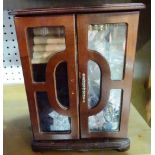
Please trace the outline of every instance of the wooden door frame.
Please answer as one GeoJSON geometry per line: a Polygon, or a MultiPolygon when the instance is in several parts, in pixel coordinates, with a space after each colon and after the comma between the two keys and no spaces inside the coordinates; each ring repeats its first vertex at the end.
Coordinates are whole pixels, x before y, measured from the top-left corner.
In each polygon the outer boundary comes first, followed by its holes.
{"type": "Polygon", "coordinates": [[[71,139],[79,139],[79,116],[78,103],[77,105],[78,99],[78,89],[76,56],[75,31],[75,20],[74,15],[62,15],[56,16],[43,16],[19,17],[15,17],[15,23],[20,54],[23,71],[25,83],[26,93],[27,91],[27,97],[29,108],[31,122],[34,138],[36,140],[48,140],[71,139]],[[57,53],[52,57],[47,65],[46,72],[46,82],[37,82],[33,81],[32,70],[31,64],[29,56],[29,51],[32,45],[28,46],[28,41],[27,28],[40,27],[43,26],[63,26],[65,29],[66,48],[65,51],[57,53]],[[40,124],[37,104],[36,99],[35,92],[39,92],[43,91],[48,93],[49,100],[51,105],[54,110],[58,112],[71,118],[71,133],[42,132],[40,128],[40,124]],[[56,65],[62,61],[67,61],[68,79],[69,94],[69,98],[70,106],[68,110],[61,109],[61,108],[58,104],[55,93],[54,79],[52,75],[55,70],[56,65]]]}
{"type": "MultiPolygon", "coordinates": [[[[102,101],[99,101],[99,106],[97,106],[93,109],[88,109],[87,96],[88,85],[86,81],[86,98],[85,103],[82,102],[82,95],[80,95],[80,118],[81,138],[101,138],[105,137],[110,138],[126,138],[127,136],[128,121],[129,115],[130,106],[130,102],[132,83],[133,71],[133,67],[135,56],[136,45],[138,25],[139,11],[135,11],[131,12],[108,13],[90,14],[83,14],[77,15],[77,20],[78,40],[78,44],[79,78],[79,83],[81,83],[82,76],[81,78],[82,73],[85,73],[87,82],[88,81],[87,72],[87,64],[88,60],[92,60],[99,64],[101,70],[104,74],[105,77],[102,77],[102,82],[107,81],[103,84],[100,85],[103,90],[101,96],[102,101]],[[125,58],[124,75],[122,80],[118,81],[113,81],[109,79],[110,74],[109,72],[109,68],[106,63],[107,60],[99,58],[102,56],[98,53],[90,50],[88,50],[88,26],[91,24],[104,24],[107,23],[127,23],[127,38],[126,45],[125,58]],[[117,132],[89,132],[88,125],[88,116],[95,114],[99,111],[104,107],[108,100],[109,93],[109,89],[123,89],[122,98],[121,109],[120,130],[117,132]],[[102,67],[105,67],[104,71],[102,67]]],[[[81,84],[79,90],[82,91],[81,84]]]]}

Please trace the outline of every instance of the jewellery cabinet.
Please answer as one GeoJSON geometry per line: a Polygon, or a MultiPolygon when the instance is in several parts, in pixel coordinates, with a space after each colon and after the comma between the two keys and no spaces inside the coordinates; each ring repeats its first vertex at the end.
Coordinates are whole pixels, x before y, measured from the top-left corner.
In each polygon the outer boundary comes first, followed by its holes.
{"type": "Polygon", "coordinates": [[[136,43],[138,28],[139,11],[145,7],[142,3],[124,3],[120,4],[104,4],[100,6],[80,6],[49,8],[29,9],[13,11],[16,29],[21,61],[22,65],[28,102],[33,135],[32,148],[37,151],[42,150],[85,150],[114,149],[122,151],[128,149],[130,144],[127,134],[129,112],[133,72],[133,68],[135,56],[136,43]]]}

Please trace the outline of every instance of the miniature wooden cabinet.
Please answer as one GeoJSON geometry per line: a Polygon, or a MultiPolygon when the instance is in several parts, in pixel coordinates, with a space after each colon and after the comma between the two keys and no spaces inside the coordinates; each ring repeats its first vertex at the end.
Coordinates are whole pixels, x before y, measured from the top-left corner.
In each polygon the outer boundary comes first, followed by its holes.
{"type": "Polygon", "coordinates": [[[20,10],[12,12],[15,16],[15,23],[23,71],[32,126],[33,136],[32,146],[34,150],[52,149],[69,150],[86,150],[110,148],[120,150],[124,150],[128,148],[130,143],[127,134],[129,110],[132,82],[133,68],[135,53],[139,13],[139,9],[144,8],[144,4],[139,3],[125,4],[106,4],[102,6],[78,7],[71,7],[57,8],[20,10]]]}

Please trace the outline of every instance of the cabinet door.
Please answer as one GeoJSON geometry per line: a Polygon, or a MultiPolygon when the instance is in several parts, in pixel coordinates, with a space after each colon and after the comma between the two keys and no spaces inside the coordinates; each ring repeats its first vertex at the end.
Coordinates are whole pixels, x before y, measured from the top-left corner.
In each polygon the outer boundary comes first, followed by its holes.
{"type": "Polygon", "coordinates": [[[35,140],[43,140],[66,139],[75,139],[79,138],[79,129],[77,95],[77,87],[76,66],[76,62],[75,53],[76,49],[75,42],[75,34],[74,15],[67,15],[65,16],[61,16],[17,17],[15,18],[15,22],[19,46],[21,59],[23,70],[27,95],[29,106],[30,114],[34,136],[35,140]]]}
{"type": "Polygon", "coordinates": [[[111,137],[127,137],[127,129],[131,91],[134,58],[135,52],[137,31],[138,21],[138,12],[133,12],[131,13],[115,13],[93,14],[88,14],[78,15],[77,22],[78,26],[78,47],[79,69],[80,96],[80,115],[81,137],[84,138],[92,137],[96,138],[111,137]]]}

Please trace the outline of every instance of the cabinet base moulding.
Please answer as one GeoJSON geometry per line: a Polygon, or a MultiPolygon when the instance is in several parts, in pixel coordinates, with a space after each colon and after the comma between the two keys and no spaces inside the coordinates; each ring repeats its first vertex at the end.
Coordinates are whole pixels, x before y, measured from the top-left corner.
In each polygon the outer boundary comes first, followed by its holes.
{"type": "Polygon", "coordinates": [[[81,140],[71,140],[53,141],[37,141],[33,140],[32,143],[32,147],[33,151],[46,151],[50,150],[70,151],[83,151],[98,150],[111,149],[119,151],[127,151],[129,149],[130,145],[130,140],[127,138],[120,138],[116,139],[112,139],[94,140],[96,139],[88,140],[89,139],[81,140]]]}

